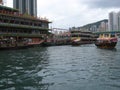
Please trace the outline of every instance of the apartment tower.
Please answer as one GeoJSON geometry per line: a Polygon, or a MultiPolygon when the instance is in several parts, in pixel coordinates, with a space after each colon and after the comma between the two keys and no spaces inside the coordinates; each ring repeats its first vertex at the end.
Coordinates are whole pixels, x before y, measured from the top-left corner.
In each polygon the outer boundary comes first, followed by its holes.
{"type": "Polygon", "coordinates": [[[32,16],[37,16],[37,0],[13,0],[13,8],[19,9],[22,15],[23,14],[27,13],[32,16]]]}
{"type": "Polygon", "coordinates": [[[119,31],[120,29],[120,12],[110,12],[109,15],[109,30],[112,31],[119,31]]]}

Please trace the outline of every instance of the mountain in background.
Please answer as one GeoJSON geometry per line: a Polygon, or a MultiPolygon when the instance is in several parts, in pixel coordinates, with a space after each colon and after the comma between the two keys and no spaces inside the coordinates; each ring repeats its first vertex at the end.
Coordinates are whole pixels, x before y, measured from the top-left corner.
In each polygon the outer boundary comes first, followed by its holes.
{"type": "Polygon", "coordinates": [[[95,32],[96,31],[104,31],[108,30],[108,19],[106,19],[92,23],[79,27],[73,27],[69,29],[76,30],[89,31],[95,32]]]}

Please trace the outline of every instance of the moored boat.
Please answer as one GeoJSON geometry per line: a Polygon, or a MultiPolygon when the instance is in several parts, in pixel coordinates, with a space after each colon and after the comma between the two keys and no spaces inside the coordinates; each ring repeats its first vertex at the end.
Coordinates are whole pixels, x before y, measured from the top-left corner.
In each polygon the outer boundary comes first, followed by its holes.
{"type": "Polygon", "coordinates": [[[91,44],[95,42],[96,41],[96,37],[95,36],[92,32],[88,31],[72,30],[71,33],[71,44],[74,45],[78,45],[87,44],[91,44]]]}
{"type": "Polygon", "coordinates": [[[100,48],[111,49],[115,48],[116,44],[117,44],[118,40],[117,36],[114,34],[100,34],[99,37],[98,37],[96,42],[95,45],[100,48]]]}

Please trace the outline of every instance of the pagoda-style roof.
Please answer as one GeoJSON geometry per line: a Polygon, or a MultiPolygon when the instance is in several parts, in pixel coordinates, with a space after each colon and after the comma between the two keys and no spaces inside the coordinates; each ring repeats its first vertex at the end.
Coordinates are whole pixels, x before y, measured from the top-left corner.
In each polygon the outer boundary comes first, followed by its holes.
{"type": "Polygon", "coordinates": [[[13,8],[0,5],[0,10],[4,10],[8,11],[19,12],[19,11],[20,10],[16,9],[13,8]]]}
{"type": "Polygon", "coordinates": [[[47,19],[42,18],[44,19],[42,19],[37,17],[34,17],[29,15],[25,15],[19,14],[17,15],[4,13],[0,13],[0,15],[4,15],[7,16],[14,17],[22,19],[31,20],[36,21],[40,21],[49,23],[53,23],[47,19]]]}
{"type": "Polygon", "coordinates": [[[44,28],[36,26],[23,25],[16,24],[4,23],[0,23],[0,26],[5,27],[11,27],[16,28],[20,28],[28,30],[29,28],[29,30],[32,29],[44,30],[48,30],[48,28],[44,28]]]}

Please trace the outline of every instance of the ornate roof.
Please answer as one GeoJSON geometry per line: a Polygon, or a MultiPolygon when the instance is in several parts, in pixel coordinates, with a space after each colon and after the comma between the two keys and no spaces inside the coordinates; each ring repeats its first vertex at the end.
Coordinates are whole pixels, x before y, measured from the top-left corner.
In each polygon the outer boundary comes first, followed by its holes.
{"type": "Polygon", "coordinates": [[[16,12],[20,12],[18,11],[20,10],[16,9],[13,8],[0,5],[0,10],[4,10],[16,12]]]}

